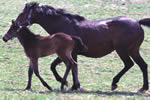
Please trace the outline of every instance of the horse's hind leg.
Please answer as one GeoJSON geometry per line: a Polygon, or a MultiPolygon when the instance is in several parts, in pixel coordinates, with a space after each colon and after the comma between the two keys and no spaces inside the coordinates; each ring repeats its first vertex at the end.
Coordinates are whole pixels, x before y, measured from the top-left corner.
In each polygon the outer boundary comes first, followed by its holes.
{"type": "Polygon", "coordinates": [[[141,56],[140,57],[139,51],[138,49],[138,51],[134,53],[136,54],[131,56],[136,63],[136,65],[137,63],[140,68],[143,74],[143,87],[138,91],[141,92],[145,91],[149,89],[148,82],[148,73],[147,68],[148,66],[147,65],[141,56]]]}
{"type": "Polygon", "coordinates": [[[116,51],[119,56],[123,62],[124,63],[124,67],[113,79],[112,86],[112,90],[115,90],[117,88],[117,84],[122,76],[135,64],[133,62],[128,55],[128,53],[126,49],[116,49],[116,51]]]}
{"type": "Polygon", "coordinates": [[[36,58],[32,59],[34,58],[30,58],[31,64],[33,68],[35,75],[39,78],[43,85],[49,89],[49,90],[53,90],[52,89],[42,78],[39,73],[38,68],[38,59],[36,58]]]}
{"type": "Polygon", "coordinates": [[[62,62],[60,58],[58,57],[52,62],[51,66],[51,70],[53,73],[53,74],[55,77],[57,81],[62,82],[62,77],[57,73],[56,68],[57,65],[62,62]]]}
{"type": "Polygon", "coordinates": [[[33,71],[33,66],[32,68],[31,64],[30,62],[28,73],[28,83],[26,88],[24,89],[27,90],[31,89],[31,84],[33,71]]]}

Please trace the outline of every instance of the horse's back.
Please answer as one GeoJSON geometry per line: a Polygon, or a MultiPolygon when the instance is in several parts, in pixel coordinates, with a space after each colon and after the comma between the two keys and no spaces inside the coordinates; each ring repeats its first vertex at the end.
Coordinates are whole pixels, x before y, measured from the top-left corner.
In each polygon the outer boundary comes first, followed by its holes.
{"type": "Polygon", "coordinates": [[[91,57],[100,57],[104,56],[108,54],[117,48],[117,46],[121,46],[125,48],[129,48],[131,44],[134,44],[135,42],[139,42],[138,45],[138,47],[141,43],[144,37],[144,33],[143,30],[137,20],[130,18],[122,16],[120,17],[118,17],[101,20],[91,21],[87,22],[88,24],[88,26],[86,23],[84,27],[86,28],[85,33],[82,33],[84,37],[82,37],[84,41],[88,47],[88,52],[85,53],[87,54],[82,54],[91,57]],[[90,27],[88,28],[86,27],[90,27]]]}

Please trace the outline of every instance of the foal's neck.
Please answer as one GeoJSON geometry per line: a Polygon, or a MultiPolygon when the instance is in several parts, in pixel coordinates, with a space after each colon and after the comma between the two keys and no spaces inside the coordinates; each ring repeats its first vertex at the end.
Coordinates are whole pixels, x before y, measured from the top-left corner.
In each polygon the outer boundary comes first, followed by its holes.
{"type": "Polygon", "coordinates": [[[24,48],[28,47],[32,47],[33,44],[37,44],[36,43],[38,40],[39,35],[36,35],[31,32],[27,27],[23,27],[19,32],[17,36],[18,39],[24,48]]]}

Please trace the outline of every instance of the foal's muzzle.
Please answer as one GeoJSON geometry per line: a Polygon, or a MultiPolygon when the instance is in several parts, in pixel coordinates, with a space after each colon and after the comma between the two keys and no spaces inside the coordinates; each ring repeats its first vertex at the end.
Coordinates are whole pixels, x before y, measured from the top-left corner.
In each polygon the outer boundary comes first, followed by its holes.
{"type": "Polygon", "coordinates": [[[9,40],[9,36],[7,34],[2,38],[4,42],[7,42],[9,40]]]}
{"type": "Polygon", "coordinates": [[[9,41],[4,37],[2,38],[4,42],[5,42],[9,41]]]}

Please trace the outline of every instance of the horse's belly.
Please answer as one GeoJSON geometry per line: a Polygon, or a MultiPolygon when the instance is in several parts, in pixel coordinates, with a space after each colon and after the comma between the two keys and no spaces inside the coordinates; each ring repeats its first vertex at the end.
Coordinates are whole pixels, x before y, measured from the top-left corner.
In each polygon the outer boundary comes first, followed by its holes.
{"type": "Polygon", "coordinates": [[[101,45],[92,45],[88,46],[88,51],[84,53],[82,53],[80,54],[88,57],[92,57],[95,58],[102,57],[110,53],[114,50],[113,46],[109,44],[105,44],[101,45]]]}

